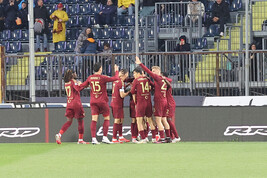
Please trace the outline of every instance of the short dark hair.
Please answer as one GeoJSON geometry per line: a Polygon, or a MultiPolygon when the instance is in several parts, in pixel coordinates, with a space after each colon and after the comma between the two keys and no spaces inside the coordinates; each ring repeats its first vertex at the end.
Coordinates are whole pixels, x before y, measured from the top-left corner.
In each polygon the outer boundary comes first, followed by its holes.
{"type": "Polygon", "coordinates": [[[103,46],[106,47],[110,48],[110,44],[107,42],[105,42],[103,46]]]}
{"type": "Polygon", "coordinates": [[[168,77],[168,73],[166,72],[162,72],[162,74],[164,77],[168,77]]]}
{"type": "Polygon", "coordinates": [[[93,67],[94,72],[98,72],[102,66],[101,63],[97,62],[99,63],[95,63],[93,67]]]}
{"type": "Polygon", "coordinates": [[[142,74],[143,70],[141,67],[137,67],[132,71],[134,72],[142,74]]]}
{"type": "Polygon", "coordinates": [[[66,83],[70,81],[72,78],[73,80],[73,72],[74,74],[73,70],[69,69],[65,72],[64,77],[64,82],[66,83]]]}
{"type": "Polygon", "coordinates": [[[121,69],[120,71],[124,76],[127,72],[128,74],[128,70],[126,69],[121,69]]]}

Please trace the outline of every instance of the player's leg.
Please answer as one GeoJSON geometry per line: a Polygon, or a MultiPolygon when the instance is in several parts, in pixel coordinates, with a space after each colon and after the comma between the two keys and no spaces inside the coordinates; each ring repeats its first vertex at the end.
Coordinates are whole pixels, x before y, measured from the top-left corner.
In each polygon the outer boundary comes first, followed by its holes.
{"type": "Polygon", "coordinates": [[[142,140],[146,140],[145,139],[144,126],[144,122],[143,117],[136,117],[137,123],[137,127],[139,132],[141,136],[141,139],[143,139],[140,141],[144,142],[142,140]]]}
{"type": "MultiPolygon", "coordinates": [[[[175,138],[172,140],[172,143],[176,143],[180,141],[181,141],[181,139],[178,134],[176,127],[173,121],[173,118],[168,118],[168,122],[170,126],[171,129],[170,129],[173,133],[175,138]]],[[[175,117],[174,115],[173,117],[175,117]]]]}
{"type": "Polygon", "coordinates": [[[134,143],[138,142],[137,141],[136,138],[137,140],[138,131],[137,127],[136,118],[132,118],[131,127],[132,141],[134,143]]]}
{"type": "Polygon", "coordinates": [[[170,126],[169,125],[166,117],[162,117],[162,122],[165,129],[166,137],[167,142],[170,143],[171,139],[170,141],[170,126]]]}
{"type": "Polygon", "coordinates": [[[77,121],[78,121],[78,125],[79,139],[77,143],[78,144],[89,144],[89,142],[85,142],[83,139],[84,131],[84,122],[83,118],[78,118],[77,121]]]}
{"type": "Polygon", "coordinates": [[[120,119],[118,118],[114,118],[113,132],[113,136],[112,141],[114,143],[119,143],[119,141],[117,139],[117,133],[119,129],[120,119]]]}
{"type": "Polygon", "coordinates": [[[120,120],[119,133],[119,142],[122,142],[120,143],[125,142],[129,142],[131,141],[123,137],[123,131],[122,133],[123,129],[123,124],[124,118],[121,118],[120,120]]]}
{"type": "Polygon", "coordinates": [[[57,133],[55,137],[56,141],[57,144],[61,144],[61,137],[67,129],[71,126],[73,119],[74,118],[68,118],[67,116],[67,122],[64,123],[61,129],[58,134],[57,133]]]}
{"type": "Polygon", "coordinates": [[[96,127],[99,115],[92,115],[92,119],[90,128],[91,128],[92,143],[93,144],[99,144],[99,143],[96,138],[96,127]]]}
{"type": "Polygon", "coordinates": [[[156,128],[154,123],[152,117],[148,117],[147,120],[149,124],[152,134],[152,142],[156,142],[156,128]]]}
{"type": "Polygon", "coordinates": [[[164,128],[162,121],[162,117],[156,116],[155,115],[156,125],[157,123],[158,130],[160,134],[160,140],[162,143],[165,139],[164,128]]]}
{"type": "Polygon", "coordinates": [[[103,130],[103,134],[102,143],[111,144],[112,142],[111,143],[107,136],[110,123],[110,116],[109,115],[107,116],[102,115],[104,116],[103,130]]]}

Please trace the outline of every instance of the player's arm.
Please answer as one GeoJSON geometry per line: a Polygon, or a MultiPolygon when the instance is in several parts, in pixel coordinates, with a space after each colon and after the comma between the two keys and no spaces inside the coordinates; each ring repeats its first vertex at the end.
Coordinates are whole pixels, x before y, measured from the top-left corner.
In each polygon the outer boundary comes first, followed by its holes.
{"type": "Polygon", "coordinates": [[[90,84],[88,78],[87,80],[79,85],[80,87],[87,88],[90,84]]]}
{"type": "Polygon", "coordinates": [[[124,98],[131,92],[129,91],[125,93],[123,88],[121,89],[120,90],[120,97],[122,98],[124,98]]]}
{"type": "Polygon", "coordinates": [[[74,85],[73,86],[74,90],[78,91],[82,91],[85,87],[82,87],[81,84],[83,84],[79,81],[74,80],[74,85]]]}
{"type": "Polygon", "coordinates": [[[112,77],[105,76],[105,82],[112,82],[118,80],[119,80],[119,75],[118,66],[116,65],[114,65],[115,75],[112,77]]]}
{"type": "Polygon", "coordinates": [[[136,106],[136,94],[133,94],[132,97],[135,104],[136,106]]]}
{"type": "Polygon", "coordinates": [[[141,65],[139,66],[143,68],[142,69],[146,72],[147,72],[147,74],[151,76],[154,80],[157,80],[158,78],[158,76],[156,75],[151,71],[143,64],[141,62],[139,58],[139,57],[136,56],[136,64],[141,65]]]}

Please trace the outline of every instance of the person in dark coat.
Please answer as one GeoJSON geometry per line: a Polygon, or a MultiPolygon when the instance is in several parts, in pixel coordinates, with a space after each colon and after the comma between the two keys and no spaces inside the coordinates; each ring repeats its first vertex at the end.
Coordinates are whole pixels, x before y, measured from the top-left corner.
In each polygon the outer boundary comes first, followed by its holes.
{"type": "Polygon", "coordinates": [[[44,51],[46,52],[48,51],[47,46],[47,36],[49,33],[49,28],[51,25],[50,15],[47,9],[43,4],[43,0],[38,0],[37,2],[37,6],[35,6],[34,11],[34,16],[35,22],[39,20],[37,19],[43,19],[45,27],[43,31],[41,33],[37,34],[36,33],[37,48],[36,52],[40,52],[40,35],[43,35],[44,51]]]}
{"type": "Polygon", "coordinates": [[[0,31],[3,31],[5,26],[4,25],[5,15],[4,11],[5,13],[5,4],[3,0],[0,0],[0,31]]]}
{"type": "MultiPolygon", "coordinates": [[[[185,55],[179,55],[179,63],[180,69],[179,76],[178,80],[181,81],[185,82],[185,75],[187,72],[188,76],[189,79],[189,69],[191,65],[189,59],[189,55],[187,54],[183,54],[185,55]]],[[[177,46],[176,45],[175,51],[183,52],[187,51],[191,51],[191,48],[189,43],[187,43],[186,35],[185,37],[184,35],[179,38],[180,42],[177,46]]]]}
{"type": "Polygon", "coordinates": [[[223,36],[224,34],[224,25],[228,22],[230,21],[230,17],[229,4],[223,0],[216,0],[212,7],[212,16],[207,22],[207,28],[209,28],[211,24],[220,24],[220,28],[219,30],[220,36],[223,36]]]}
{"type": "Polygon", "coordinates": [[[24,28],[28,29],[28,12],[27,3],[24,1],[21,6],[22,7],[21,10],[18,11],[18,18],[20,18],[22,23],[20,24],[22,25],[18,25],[18,28],[22,29],[24,28]]]}
{"type": "Polygon", "coordinates": [[[9,0],[9,3],[6,5],[5,10],[6,17],[5,20],[5,28],[9,30],[13,30],[16,29],[17,25],[16,24],[17,15],[18,11],[18,5],[16,1],[14,0],[9,0]]]}
{"type": "Polygon", "coordinates": [[[100,25],[104,25],[104,27],[108,27],[108,25],[112,24],[112,18],[114,17],[117,10],[117,7],[113,4],[112,0],[107,0],[107,5],[104,6],[102,10],[98,13],[95,14],[95,18],[96,24],[94,27],[96,28],[100,28],[100,25]]]}
{"type": "Polygon", "coordinates": [[[250,62],[250,76],[249,74],[250,81],[257,81],[258,79],[257,75],[258,73],[258,66],[257,55],[254,51],[256,50],[256,44],[252,43],[250,47],[251,52],[250,52],[249,56],[250,62]]]}

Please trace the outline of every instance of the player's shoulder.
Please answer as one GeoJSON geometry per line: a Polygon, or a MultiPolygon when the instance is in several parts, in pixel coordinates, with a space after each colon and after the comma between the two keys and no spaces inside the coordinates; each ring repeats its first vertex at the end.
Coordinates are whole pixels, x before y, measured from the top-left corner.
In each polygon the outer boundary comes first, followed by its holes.
{"type": "Polygon", "coordinates": [[[101,79],[101,76],[103,75],[98,75],[94,74],[88,77],[89,80],[97,80],[101,79]]]}

